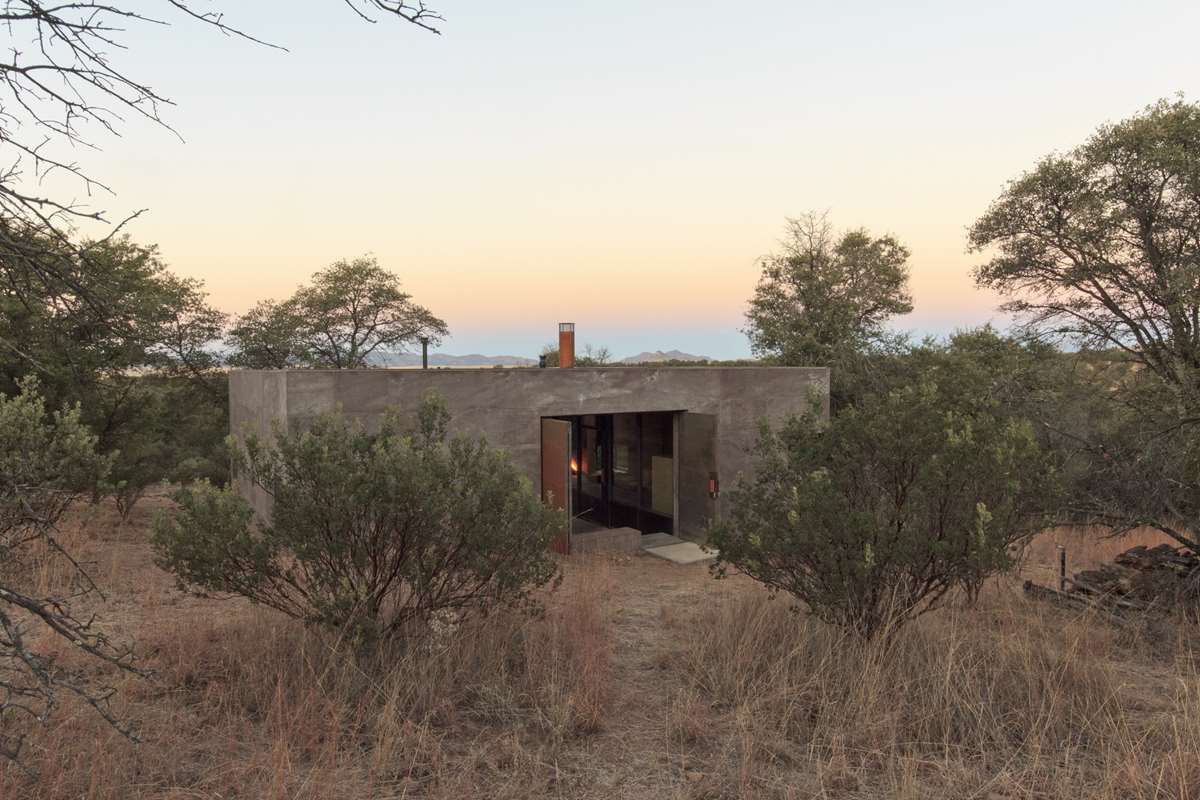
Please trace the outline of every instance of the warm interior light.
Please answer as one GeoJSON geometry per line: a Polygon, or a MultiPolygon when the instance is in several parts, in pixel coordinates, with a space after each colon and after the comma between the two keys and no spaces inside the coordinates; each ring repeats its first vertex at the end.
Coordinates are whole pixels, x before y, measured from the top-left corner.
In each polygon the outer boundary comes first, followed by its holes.
{"type": "Polygon", "coordinates": [[[573,456],[570,460],[570,469],[573,474],[577,474],[579,471],[579,467],[576,459],[573,456]]]}

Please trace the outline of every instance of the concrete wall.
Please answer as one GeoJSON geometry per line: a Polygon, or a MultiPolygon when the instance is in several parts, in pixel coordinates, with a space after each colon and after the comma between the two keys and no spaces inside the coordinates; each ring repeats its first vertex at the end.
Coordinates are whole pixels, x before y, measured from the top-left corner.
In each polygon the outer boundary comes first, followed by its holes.
{"type": "Polygon", "coordinates": [[[677,414],[677,429],[676,456],[677,461],[676,514],[677,532],[694,535],[702,530],[710,520],[719,517],[719,498],[709,497],[708,480],[712,473],[720,474],[718,455],[720,440],[717,415],[692,412],[677,414]]]}
{"type": "MultiPolygon", "coordinates": [[[[680,521],[694,530],[718,505],[709,503],[699,515],[691,503],[696,494],[693,482],[702,475],[705,487],[709,471],[719,472],[722,488],[732,487],[737,473],[749,467],[748,451],[754,443],[760,418],[776,419],[805,408],[815,396],[828,414],[829,372],[827,368],[747,367],[606,367],[562,369],[498,369],[234,371],[230,376],[231,428],[236,435],[246,427],[261,434],[268,434],[271,418],[282,418],[290,429],[302,429],[314,416],[340,407],[345,415],[361,419],[369,427],[377,426],[386,407],[415,411],[425,394],[435,390],[445,398],[452,417],[452,432],[484,436],[495,445],[503,447],[537,487],[540,482],[540,418],[553,416],[682,410],[678,455],[693,454],[691,465],[681,459],[679,477],[680,521]],[[689,424],[691,414],[710,416],[703,424],[689,424]],[[708,429],[709,442],[693,441],[708,429]],[[696,456],[715,462],[699,464],[696,456]]],[[[255,497],[256,506],[262,511],[267,499],[255,497]]]]}
{"type": "MultiPolygon", "coordinates": [[[[229,374],[230,427],[233,434],[240,436],[251,433],[262,439],[270,438],[276,425],[286,431],[288,422],[287,405],[287,371],[236,371],[229,374]]],[[[259,515],[264,517],[270,513],[270,499],[259,489],[239,480],[237,485],[242,494],[247,497],[259,515]]]]}

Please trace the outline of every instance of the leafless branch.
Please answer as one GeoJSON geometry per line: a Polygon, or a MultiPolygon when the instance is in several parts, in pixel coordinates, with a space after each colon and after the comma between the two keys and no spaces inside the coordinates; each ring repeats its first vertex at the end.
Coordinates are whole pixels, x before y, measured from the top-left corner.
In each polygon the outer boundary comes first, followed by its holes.
{"type": "MultiPolygon", "coordinates": [[[[75,241],[78,226],[86,221],[110,224],[104,210],[92,204],[96,195],[113,195],[113,189],[71,158],[55,155],[54,150],[95,150],[103,136],[120,136],[123,124],[130,116],[146,119],[178,136],[162,112],[174,102],[147,80],[128,71],[116,57],[127,48],[127,35],[134,26],[170,26],[170,17],[153,17],[120,0],[59,0],[0,0],[0,29],[8,34],[8,47],[0,53],[0,233],[0,263],[13,258],[72,290],[54,261],[29,257],[28,242],[47,241],[67,248],[75,241]],[[83,199],[47,194],[42,188],[54,174],[73,178],[83,199]],[[27,245],[14,246],[17,239],[27,245]]],[[[433,24],[443,18],[420,2],[412,3],[401,0],[343,0],[356,14],[372,23],[371,11],[387,14],[438,34],[433,24]]],[[[211,27],[224,35],[282,51],[287,49],[235,25],[220,10],[203,10],[190,0],[162,0],[164,9],[211,27]]],[[[117,222],[114,231],[139,215],[139,211],[117,222]]]]}

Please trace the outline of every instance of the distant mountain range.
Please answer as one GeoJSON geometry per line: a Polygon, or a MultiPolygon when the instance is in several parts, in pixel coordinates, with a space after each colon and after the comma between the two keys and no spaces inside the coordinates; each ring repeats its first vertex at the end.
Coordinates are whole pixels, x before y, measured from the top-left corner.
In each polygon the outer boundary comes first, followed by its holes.
{"type": "MultiPolygon", "coordinates": [[[[440,353],[429,353],[429,366],[434,367],[528,366],[534,366],[538,363],[536,359],[510,355],[499,355],[493,356],[478,354],[456,355],[440,353]]],[[[421,367],[421,353],[376,353],[370,359],[373,365],[387,367],[421,367]]]]}
{"type": "MultiPolygon", "coordinates": [[[[538,362],[536,358],[508,355],[498,355],[492,356],[479,354],[456,355],[441,353],[429,353],[429,363],[430,367],[451,367],[536,366],[538,362]]],[[[676,350],[668,351],[648,351],[624,358],[613,363],[627,365],[673,361],[697,362],[710,360],[707,356],[695,355],[676,350]]],[[[409,353],[377,352],[370,357],[370,361],[373,366],[394,368],[417,367],[421,366],[421,353],[409,353]]]]}
{"type": "Polygon", "coordinates": [[[649,351],[640,353],[636,355],[621,359],[619,363],[628,364],[650,363],[670,361],[705,361],[712,360],[707,356],[691,354],[676,350],[668,351],[649,351]]]}

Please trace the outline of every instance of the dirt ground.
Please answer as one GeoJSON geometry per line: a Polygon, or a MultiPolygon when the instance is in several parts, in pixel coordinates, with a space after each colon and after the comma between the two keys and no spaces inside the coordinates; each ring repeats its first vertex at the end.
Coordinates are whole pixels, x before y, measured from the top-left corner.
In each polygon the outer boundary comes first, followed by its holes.
{"type": "MultiPolygon", "coordinates": [[[[596,599],[606,616],[611,643],[607,723],[588,736],[575,739],[555,751],[552,762],[542,765],[550,779],[549,795],[586,798],[666,798],[689,786],[687,775],[703,768],[683,753],[674,753],[664,738],[664,724],[679,682],[670,672],[670,655],[677,651],[684,630],[676,623],[694,608],[744,583],[738,579],[718,585],[710,576],[706,565],[679,566],[641,554],[621,556],[576,556],[563,562],[567,587],[577,574],[600,574],[596,599]]],[[[108,505],[83,510],[64,530],[62,539],[105,593],[77,606],[96,615],[113,639],[137,642],[142,662],[154,669],[164,642],[183,636],[219,636],[223,620],[273,613],[252,607],[242,599],[198,597],[179,590],[171,576],[155,566],[148,537],[154,516],[170,507],[165,495],[147,496],[124,523],[108,505]]],[[[153,748],[155,731],[144,728],[142,748],[153,748]]],[[[162,787],[146,796],[173,796],[178,788],[162,787]]],[[[0,768],[0,800],[15,796],[3,794],[5,772],[0,768]]],[[[546,599],[551,606],[561,602],[560,591],[546,599]]],[[[47,573],[41,580],[55,581],[66,577],[47,573]]]]}
{"type": "MultiPolygon", "coordinates": [[[[715,582],[705,565],[678,566],[646,555],[577,557],[564,561],[565,584],[546,601],[562,623],[548,635],[564,653],[568,670],[585,663],[595,687],[573,696],[567,675],[561,702],[519,702],[526,711],[501,714],[501,722],[479,723],[477,710],[462,713],[463,728],[432,724],[420,734],[437,739],[423,779],[378,781],[357,759],[367,759],[378,743],[338,744],[326,759],[321,742],[295,748],[299,716],[284,735],[256,710],[260,701],[238,700],[252,709],[235,708],[198,743],[185,729],[211,716],[205,703],[234,707],[228,696],[238,693],[229,659],[253,657],[256,637],[263,639],[264,660],[280,635],[277,617],[242,600],[195,597],[178,590],[172,578],[154,565],[148,538],[152,517],[169,506],[165,496],[145,499],[123,524],[108,505],[85,510],[66,533],[67,542],[106,593],[90,605],[112,636],[137,642],[144,662],[162,673],[150,682],[127,679],[118,685],[133,701],[123,708],[139,720],[144,741],[134,751],[81,710],[66,704],[48,734],[31,735],[28,761],[40,772],[36,778],[12,768],[0,768],[0,798],[119,797],[570,797],[574,798],[837,797],[1059,797],[1055,794],[979,789],[1000,784],[986,767],[964,758],[925,783],[873,765],[892,758],[884,744],[862,765],[830,745],[765,744],[752,719],[766,708],[714,699],[685,665],[696,662],[699,642],[739,633],[708,611],[762,591],[742,576],[715,582]],[[133,772],[98,768],[103,759],[146,760],[161,746],[160,764],[138,766],[138,785],[120,786],[133,772]],[[181,669],[179,662],[225,647],[229,652],[193,669],[181,669]],[[597,622],[582,633],[572,620],[594,612],[597,622]],[[557,725],[544,720],[558,709],[576,721],[557,725]],[[587,701],[598,705],[586,724],[577,722],[587,701]],[[222,778],[216,773],[242,770],[244,779],[222,778]],[[259,782],[259,773],[272,771],[277,777],[259,782]],[[884,781],[872,789],[867,773],[884,781]]],[[[1059,530],[1043,535],[1030,549],[1022,574],[1051,582],[1057,568],[1057,544],[1066,545],[1075,569],[1153,536],[1113,543],[1090,539],[1084,532],[1059,530]]],[[[1170,687],[1183,680],[1174,660],[1132,658],[1112,668],[1113,686],[1161,685],[1131,702],[1170,716],[1170,687]]],[[[1138,797],[1195,797],[1200,781],[1185,791],[1129,793],[1138,797]]],[[[1012,626],[1011,617],[989,612],[981,628],[1012,626]]],[[[1006,598],[1019,596],[1016,579],[1008,578],[994,589],[1006,598]]],[[[730,661],[714,680],[727,682],[742,668],[730,661]]],[[[283,692],[284,677],[267,679],[265,692],[283,692]]],[[[1113,637],[1106,632],[1087,646],[1102,652],[1113,637]]],[[[911,757],[913,775],[919,776],[928,756],[911,757]]],[[[1011,785],[1034,785],[1037,766],[1011,785]]],[[[38,579],[50,583],[64,579],[49,568],[38,579]]]]}

